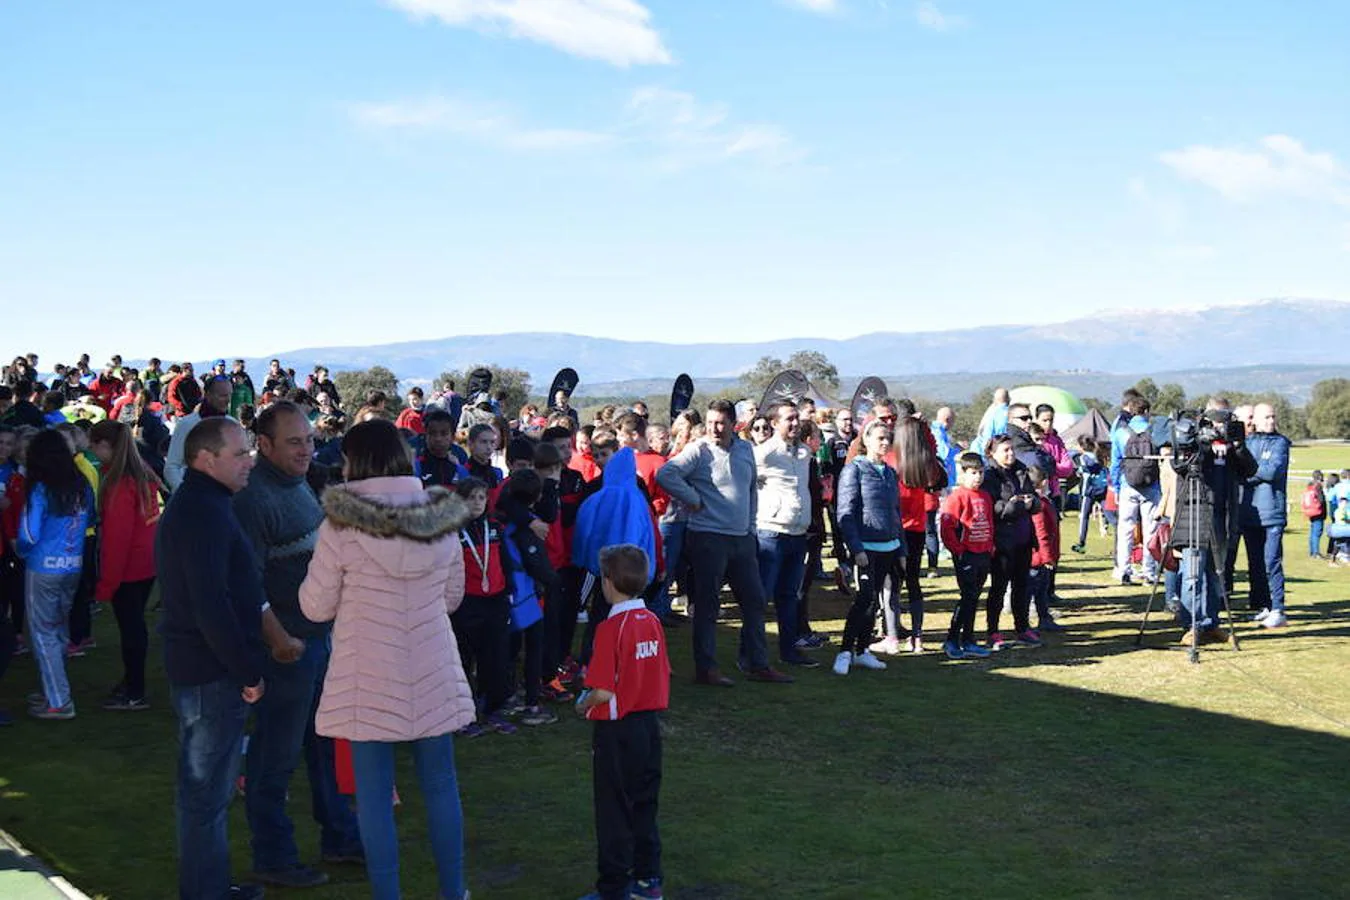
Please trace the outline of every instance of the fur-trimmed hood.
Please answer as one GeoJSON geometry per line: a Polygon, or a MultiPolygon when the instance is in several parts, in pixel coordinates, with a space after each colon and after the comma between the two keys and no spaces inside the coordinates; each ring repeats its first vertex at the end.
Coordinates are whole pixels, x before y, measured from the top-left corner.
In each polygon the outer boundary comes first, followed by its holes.
{"type": "Polygon", "coordinates": [[[431,543],[458,531],[470,518],[468,505],[454,493],[442,487],[423,488],[416,478],[377,478],[346,485],[335,485],[325,490],[323,504],[329,523],[339,530],[352,529],[377,538],[403,537],[422,543],[431,543]]]}

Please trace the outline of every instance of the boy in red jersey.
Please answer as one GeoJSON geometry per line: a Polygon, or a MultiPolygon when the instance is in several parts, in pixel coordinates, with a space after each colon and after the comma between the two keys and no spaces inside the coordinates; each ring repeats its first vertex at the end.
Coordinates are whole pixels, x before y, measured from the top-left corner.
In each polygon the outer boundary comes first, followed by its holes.
{"type": "Polygon", "coordinates": [[[966,451],[958,459],[957,487],[942,501],[940,520],[940,535],[954,562],[961,598],[954,612],[943,649],[949,659],[979,658],[988,657],[989,651],[974,641],[974,624],[978,602],[988,576],[994,544],[992,499],[981,488],[984,472],[984,462],[978,454],[966,451]]]}
{"type": "Polygon", "coordinates": [[[631,898],[662,898],[661,846],[657,825],[658,798],[662,772],[662,758],[659,712],[668,708],[670,669],[664,632],[659,618],[648,610],[640,597],[648,584],[649,560],[644,550],[629,543],[604,547],[600,552],[602,589],[610,608],[609,616],[596,628],[592,656],[585,683],[588,689],[577,702],[578,712],[595,723],[593,735],[593,784],[599,871],[596,889],[582,900],[627,900],[631,898]]]}

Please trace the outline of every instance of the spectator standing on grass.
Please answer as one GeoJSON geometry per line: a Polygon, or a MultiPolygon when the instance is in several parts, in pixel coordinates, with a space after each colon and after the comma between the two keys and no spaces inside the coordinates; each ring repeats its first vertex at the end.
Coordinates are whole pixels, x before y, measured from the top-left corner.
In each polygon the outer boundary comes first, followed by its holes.
{"type": "Polygon", "coordinates": [[[287,635],[298,639],[297,658],[265,659],[262,672],[269,689],[254,707],[254,726],[247,753],[245,806],[252,836],[253,877],[265,883],[289,887],[311,887],[327,882],[326,874],[301,862],[286,801],[291,776],[303,752],[308,778],[313,817],[320,828],[320,853],[325,862],[362,862],[357,821],[336,785],[333,740],[316,734],[314,720],[329,661],[331,626],[325,621],[313,622],[300,610],[299,591],[305,579],[323,519],[323,510],[306,477],[313,457],[313,431],[304,412],[287,400],[270,406],[256,419],[257,457],[246,486],[233,499],[233,510],[253,549],[268,604],[287,635]]]}
{"type": "Polygon", "coordinates": [[[586,692],[578,702],[578,712],[593,722],[592,761],[598,877],[595,890],[581,900],[658,900],[663,896],[660,836],[657,821],[662,770],[662,740],[658,714],[669,707],[670,668],[664,632],[658,617],[647,610],[641,598],[653,566],[644,549],[621,543],[600,551],[600,579],[609,614],[596,630],[594,654],[585,681],[586,692]]]}
{"type": "Polygon", "coordinates": [[[1000,631],[1000,617],[1006,592],[1010,589],[1016,643],[1038,647],[1041,642],[1038,634],[1030,628],[1028,580],[1034,543],[1034,534],[1030,516],[1039,508],[1040,502],[1023,463],[1015,457],[1012,438],[1004,434],[991,440],[983,485],[992,500],[995,520],[995,548],[991,563],[991,580],[986,602],[988,645],[991,650],[1001,650],[1013,645],[1000,631]]]}
{"type": "Polygon", "coordinates": [[[1248,607],[1259,610],[1254,619],[1266,628],[1278,628],[1288,623],[1285,613],[1285,581],[1282,543],[1287,521],[1287,486],[1291,444],[1288,438],[1278,432],[1275,410],[1271,404],[1261,403],[1253,408],[1255,431],[1247,437],[1247,447],[1257,464],[1257,471],[1246,480],[1240,515],[1244,541],[1246,545],[1250,587],[1248,607]]]}
{"type": "Polygon", "coordinates": [[[987,457],[989,443],[994,437],[1006,434],[1009,416],[1010,393],[1006,388],[1000,387],[995,389],[991,403],[982,416],[972,448],[976,452],[987,457]]]}
{"type": "Polygon", "coordinates": [[[450,619],[464,597],[465,571],[458,530],[469,519],[464,502],[442,486],[424,487],[413,473],[410,450],[390,422],[378,420],[354,426],[344,440],[344,483],[324,493],[326,518],[320,526],[313,558],[298,594],[301,611],[314,622],[333,622],[332,656],[322,689],[315,726],[321,736],[351,740],[360,833],[373,898],[391,900],[400,896],[398,836],[393,812],[395,748],[402,743],[410,746],[427,813],[429,839],[437,869],[440,898],[466,899],[462,817],[451,733],[474,722],[474,705],[450,619]]]}
{"type": "Polygon", "coordinates": [[[706,421],[708,438],[692,443],[657,472],[657,482],[671,496],[685,503],[690,512],[685,541],[693,571],[690,598],[694,606],[693,635],[696,683],[730,688],[734,682],[721,674],[716,662],[716,629],[720,590],[724,580],[729,584],[742,612],[741,644],[746,658],[742,662],[751,680],[783,684],[794,680],[770,667],[764,625],[765,606],[762,583],[759,576],[755,533],[757,493],[757,472],[754,451],[748,442],[738,440],[735,434],[736,412],[730,401],[716,400],[708,406],[706,421]]]}
{"type": "Polygon", "coordinates": [[[1327,499],[1324,487],[1324,473],[1319,469],[1312,472],[1309,484],[1305,487],[1301,499],[1301,509],[1309,525],[1309,558],[1316,559],[1322,558],[1321,549],[1321,539],[1327,517],[1327,499]]]}
{"type": "MultiPolygon", "coordinates": [[[[1158,517],[1157,512],[1160,495],[1158,451],[1150,436],[1149,403],[1144,397],[1132,397],[1125,402],[1124,410],[1131,416],[1126,424],[1112,432],[1111,481],[1117,500],[1117,529],[1113,578],[1125,586],[1133,582],[1131,555],[1135,545],[1135,526],[1141,526],[1144,548],[1151,544],[1158,517]]],[[[1145,552],[1144,557],[1145,581],[1152,582],[1157,562],[1145,552]]]]}
{"type": "Polygon", "coordinates": [[[231,384],[228,377],[222,375],[212,377],[201,396],[201,401],[196,410],[180,419],[174,429],[165,463],[165,481],[170,491],[176,490],[184,478],[189,462],[185,451],[187,438],[199,423],[214,417],[224,417],[229,415],[231,391],[231,384]]]}
{"type": "Polygon", "coordinates": [[[117,421],[105,420],[90,429],[90,448],[101,464],[100,534],[98,544],[98,568],[94,599],[112,605],[120,636],[123,678],[104,703],[104,709],[115,711],[142,711],[148,709],[145,672],[149,639],[144,614],[155,580],[154,546],[160,517],[159,480],[143,463],[129,427],[117,421]]]}
{"type": "Polygon", "coordinates": [[[981,488],[984,478],[984,463],[978,453],[964,452],[956,459],[958,484],[943,501],[939,526],[942,539],[952,558],[959,591],[959,599],[953,613],[943,648],[948,659],[985,658],[991,654],[974,640],[974,624],[980,596],[988,578],[994,547],[994,517],[992,499],[981,488]]]}
{"type": "Polygon", "coordinates": [[[40,719],[66,720],[75,718],[75,709],[65,665],[69,634],[68,621],[82,575],[86,529],[94,516],[94,497],[87,481],[76,467],[67,439],[53,430],[35,434],[26,450],[26,499],[20,516],[16,545],[17,556],[25,563],[26,614],[31,646],[41,678],[41,692],[30,696],[30,715],[40,719]]]}
{"type": "Polygon", "coordinates": [[[163,514],[156,550],[157,570],[161,588],[165,665],[180,733],[176,804],[179,862],[179,900],[228,897],[232,900],[252,900],[263,895],[258,886],[231,886],[227,822],[248,708],[264,695],[261,614],[266,599],[253,550],[232,509],[231,496],[246,486],[253,463],[241,425],[223,416],[204,420],[189,433],[184,448],[187,472],[163,514]]]}

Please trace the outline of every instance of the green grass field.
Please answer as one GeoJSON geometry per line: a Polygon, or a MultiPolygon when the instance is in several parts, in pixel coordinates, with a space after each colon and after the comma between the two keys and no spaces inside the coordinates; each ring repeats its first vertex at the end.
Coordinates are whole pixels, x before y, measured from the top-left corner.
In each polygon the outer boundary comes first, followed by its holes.
{"type": "MultiPolygon", "coordinates": [[[[826,667],[805,673],[791,687],[739,683],[732,691],[693,687],[687,627],[671,633],[675,677],[666,743],[662,817],[668,896],[682,900],[841,897],[1304,897],[1347,896],[1341,858],[1350,838],[1350,686],[1350,572],[1307,559],[1307,535],[1298,516],[1285,541],[1291,626],[1276,633],[1241,625],[1242,651],[1208,646],[1191,666],[1168,616],[1154,614],[1142,649],[1133,644],[1147,592],[1108,584],[1107,543],[1093,529],[1087,556],[1068,555],[1058,580],[1067,632],[1042,649],[1009,651],[982,662],[948,662],[936,652],[897,659],[888,671],[836,677],[826,667]]],[[[90,894],[120,899],[170,898],[175,878],[172,796],[176,736],[156,652],[152,659],[152,712],[129,715],[102,712],[97,702],[120,675],[115,625],[107,613],[95,619],[100,648],[69,664],[81,716],[71,723],[19,722],[0,736],[0,824],[90,894]]],[[[569,713],[559,725],[457,744],[467,830],[469,879],[475,899],[545,900],[580,896],[594,877],[587,726],[569,713]]],[[[400,819],[406,897],[434,897],[435,882],[415,780],[403,760],[400,819]]],[[[929,588],[928,644],[938,646],[956,595],[946,569],[929,588]]],[[[23,657],[0,685],[0,705],[17,713],[37,679],[31,660],[23,657]]],[[[304,855],[318,856],[302,767],[293,780],[291,805],[304,855]]],[[[334,883],[303,895],[318,900],[367,896],[360,870],[333,868],[334,883]]],[[[1350,464],[1350,448],[1322,445],[1296,450],[1294,469],[1350,464]]],[[[837,636],[846,606],[822,585],[814,592],[817,626],[837,636]]],[[[248,870],[247,825],[237,804],[230,825],[237,874],[248,870]]],[[[730,669],[735,647],[734,621],[718,637],[721,661],[730,669]]],[[[1238,606],[1246,594],[1239,565],[1238,606]]]]}

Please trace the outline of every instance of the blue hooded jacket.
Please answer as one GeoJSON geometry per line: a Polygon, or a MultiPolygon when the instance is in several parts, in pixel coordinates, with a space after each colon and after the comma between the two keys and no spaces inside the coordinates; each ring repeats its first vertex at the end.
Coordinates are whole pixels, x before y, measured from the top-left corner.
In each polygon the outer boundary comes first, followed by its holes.
{"type": "Polygon", "coordinates": [[[64,574],[79,573],[82,569],[85,534],[90,522],[93,506],[92,491],[86,489],[86,495],[80,507],[71,515],[58,515],[51,509],[45,485],[38,484],[30,493],[21,516],[15,549],[18,556],[25,561],[29,570],[46,574],[64,574]]]}
{"type": "Polygon", "coordinates": [[[575,565],[598,576],[600,572],[599,553],[603,547],[626,543],[637,545],[647,553],[649,562],[649,578],[654,578],[656,570],[656,544],[653,521],[647,500],[637,484],[636,456],[631,448],[623,448],[614,455],[604,469],[602,488],[582,503],[577,513],[573,551],[573,561],[575,565]]]}
{"type": "Polygon", "coordinates": [[[1287,485],[1291,446],[1288,438],[1278,433],[1256,433],[1247,438],[1246,445],[1257,464],[1257,472],[1246,480],[1241,499],[1241,527],[1283,527],[1287,525],[1287,485]]]}
{"type": "Polygon", "coordinates": [[[1130,436],[1134,433],[1141,433],[1147,431],[1151,428],[1151,422],[1149,418],[1144,416],[1134,416],[1124,426],[1114,429],[1111,434],[1110,484],[1119,497],[1123,479],[1122,463],[1125,455],[1125,448],[1130,436]]]}

